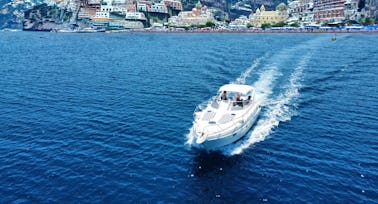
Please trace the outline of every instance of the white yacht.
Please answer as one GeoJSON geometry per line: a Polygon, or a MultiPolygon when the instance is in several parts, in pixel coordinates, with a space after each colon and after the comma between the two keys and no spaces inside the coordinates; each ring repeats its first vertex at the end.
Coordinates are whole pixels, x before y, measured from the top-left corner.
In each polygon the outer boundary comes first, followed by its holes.
{"type": "Polygon", "coordinates": [[[194,143],[200,147],[207,149],[216,149],[225,145],[230,144],[236,141],[246,134],[258,117],[261,108],[260,103],[256,102],[254,97],[255,91],[253,86],[233,84],[228,84],[221,87],[218,92],[218,95],[214,97],[210,100],[198,106],[197,107],[194,113],[194,119],[193,126],[191,131],[194,135],[194,143]]]}

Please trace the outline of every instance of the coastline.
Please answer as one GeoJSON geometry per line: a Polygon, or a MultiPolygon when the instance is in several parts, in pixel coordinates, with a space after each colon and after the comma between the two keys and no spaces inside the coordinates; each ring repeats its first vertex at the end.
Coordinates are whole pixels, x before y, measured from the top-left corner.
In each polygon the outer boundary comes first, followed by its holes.
{"type": "Polygon", "coordinates": [[[50,31],[19,30],[11,29],[13,30],[4,29],[0,31],[1,32],[19,32],[23,31],[28,32],[42,32],[65,33],[122,33],[192,33],[196,34],[201,33],[228,33],[232,34],[234,33],[243,34],[241,33],[250,34],[347,34],[347,33],[351,34],[355,33],[374,34],[378,34],[378,29],[372,30],[344,30],[340,29],[330,30],[309,30],[305,29],[285,30],[284,29],[280,30],[258,30],[254,29],[240,30],[219,30],[215,29],[205,30],[198,29],[194,30],[188,30],[154,29],[129,29],[125,30],[91,31],[89,32],[72,30],[50,31]]]}
{"type": "Polygon", "coordinates": [[[302,31],[274,30],[257,31],[249,30],[232,30],[228,31],[228,30],[224,31],[216,30],[203,31],[199,30],[187,31],[170,31],[148,30],[128,30],[130,31],[110,32],[106,32],[109,33],[120,33],[124,32],[139,33],[231,33],[229,34],[235,33],[256,34],[339,34],[356,33],[377,34],[378,30],[369,30],[349,31],[338,30],[334,31],[302,31]]]}

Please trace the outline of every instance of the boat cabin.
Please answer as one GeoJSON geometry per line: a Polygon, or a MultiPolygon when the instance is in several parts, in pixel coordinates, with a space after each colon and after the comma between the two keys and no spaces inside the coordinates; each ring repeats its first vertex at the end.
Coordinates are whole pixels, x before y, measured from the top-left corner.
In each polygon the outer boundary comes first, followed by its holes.
{"type": "Polygon", "coordinates": [[[223,86],[219,89],[218,94],[216,98],[213,103],[213,108],[218,108],[220,104],[225,103],[229,105],[232,105],[231,108],[233,110],[243,109],[243,107],[248,106],[250,103],[254,98],[254,89],[250,86],[246,85],[232,84],[228,84],[223,86]]]}

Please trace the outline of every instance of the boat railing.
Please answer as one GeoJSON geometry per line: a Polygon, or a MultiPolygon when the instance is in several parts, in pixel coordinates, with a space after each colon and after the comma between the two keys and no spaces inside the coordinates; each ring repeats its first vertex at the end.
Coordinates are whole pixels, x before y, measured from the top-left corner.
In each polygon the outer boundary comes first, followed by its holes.
{"type": "Polygon", "coordinates": [[[218,108],[219,104],[218,99],[217,101],[216,96],[211,97],[209,100],[203,102],[198,105],[197,106],[194,111],[194,115],[195,117],[195,113],[203,111],[209,104],[211,104],[213,108],[218,108]]]}

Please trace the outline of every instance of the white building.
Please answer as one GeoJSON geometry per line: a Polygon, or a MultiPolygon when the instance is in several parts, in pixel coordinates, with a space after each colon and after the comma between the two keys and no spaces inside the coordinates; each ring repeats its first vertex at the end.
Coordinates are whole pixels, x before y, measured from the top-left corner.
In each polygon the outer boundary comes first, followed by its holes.
{"type": "Polygon", "coordinates": [[[242,15],[238,18],[231,22],[230,21],[229,28],[234,29],[247,29],[248,25],[249,23],[250,25],[250,19],[247,17],[242,15]]]}
{"type": "Polygon", "coordinates": [[[138,1],[137,6],[137,11],[142,11],[147,12],[148,11],[148,7],[147,4],[143,3],[139,3],[138,1]]]}
{"type": "Polygon", "coordinates": [[[306,22],[310,23],[315,21],[313,9],[314,9],[314,1],[312,0],[288,0],[288,11],[289,17],[288,22],[297,22],[299,21],[306,22]]]}
{"type": "Polygon", "coordinates": [[[139,12],[132,12],[130,11],[126,13],[125,20],[146,20],[146,18],[144,14],[145,13],[139,12]]]}
{"type": "Polygon", "coordinates": [[[215,22],[213,12],[206,7],[207,6],[202,6],[200,2],[196,3],[196,7],[191,10],[193,11],[183,11],[179,13],[177,17],[171,17],[168,21],[172,26],[176,26],[180,27],[181,26],[202,25],[206,24],[208,22],[215,22]]]}
{"type": "Polygon", "coordinates": [[[163,13],[168,13],[168,10],[165,4],[163,3],[156,3],[152,4],[152,5],[150,9],[150,12],[163,13]]]}
{"type": "Polygon", "coordinates": [[[360,17],[360,13],[358,11],[358,0],[346,0],[346,2],[344,4],[344,13],[345,19],[350,20],[358,21],[360,17]]]}
{"type": "Polygon", "coordinates": [[[121,6],[105,5],[101,5],[101,11],[112,12],[119,12],[124,14],[128,11],[127,10],[125,6],[121,6]]]}
{"type": "Polygon", "coordinates": [[[96,14],[94,18],[92,19],[97,20],[108,20],[110,19],[110,15],[108,11],[96,11],[96,14]]]}
{"type": "Polygon", "coordinates": [[[290,0],[288,2],[288,13],[289,15],[288,22],[295,22],[299,21],[300,17],[300,13],[297,8],[301,7],[300,6],[300,2],[298,0],[294,0],[290,1],[290,0]]]}
{"type": "Polygon", "coordinates": [[[122,5],[127,4],[127,1],[125,0],[113,0],[112,3],[114,5],[122,5]]]}

